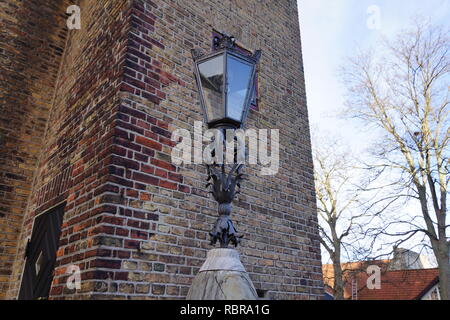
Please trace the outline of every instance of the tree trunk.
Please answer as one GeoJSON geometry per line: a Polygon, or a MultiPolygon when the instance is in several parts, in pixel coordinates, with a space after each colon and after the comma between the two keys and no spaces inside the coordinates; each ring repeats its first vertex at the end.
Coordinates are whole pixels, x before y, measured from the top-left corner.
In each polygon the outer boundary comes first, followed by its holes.
{"type": "Polygon", "coordinates": [[[339,263],[333,263],[334,271],[334,299],[337,300],[344,300],[344,284],[343,280],[341,264],[340,263],[340,258],[338,262],[339,263]]]}
{"type": "MultiPolygon", "coordinates": [[[[436,234],[432,220],[429,215],[427,203],[426,188],[417,184],[416,184],[419,195],[419,201],[420,199],[422,213],[427,227],[432,248],[438,264],[439,274],[439,281],[441,300],[450,300],[450,268],[449,243],[447,242],[446,235],[445,215],[440,210],[435,208],[437,219],[437,225],[438,233],[436,234]]],[[[445,210],[445,204],[441,210],[445,210]]]]}
{"type": "Polygon", "coordinates": [[[433,184],[433,180],[429,178],[430,193],[432,194],[433,204],[435,214],[437,222],[437,233],[435,229],[435,224],[430,216],[428,208],[428,203],[426,185],[421,185],[417,182],[415,182],[419,196],[419,198],[421,205],[421,209],[428,233],[427,234],[430,240],[432,249],[438,263],[439,275],[440,296],[442,300],[450,300],[450,257],[449,252],[450,246],[448,241],[447,243],[446,228],[446,202],[445,189],[441,195],[441,209],[439,206],[435,189],[433,184]]]}
{"type": "Polygon", "coordinates": [[[341,263],[341,244],[339,240],[335,231],[335,224],[333,224],[334,228],[332,230],[332,234],[334,242],[334,248],[335,250],[332,256],[334,276],[334,300],[344,300],[344,287],[342,270],[341,263]]]}
{"type": "Polygon", "coordinates": [[[445,238],[440,242],[438,250],[439,252],[435,253],[438,265],[439,271],[439,279],[440,295],[442,300],[450,300],[450,275],[449,246],[445,238]]]}

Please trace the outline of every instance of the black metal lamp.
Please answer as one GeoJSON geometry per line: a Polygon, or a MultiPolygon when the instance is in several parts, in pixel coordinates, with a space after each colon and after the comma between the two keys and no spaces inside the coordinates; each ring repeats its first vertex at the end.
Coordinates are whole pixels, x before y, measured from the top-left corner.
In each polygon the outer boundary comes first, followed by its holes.
{"type": "Polygon", "coordinates": [[[215,38],[214,45],[216,51],[206,55],[203,54],[197,49],[192,50],[195,67],[195,74],[200,96],[200,100],[204,114],[205,120],[209,128],[237,129],[242,127],[245,123],[250,107],[252,96],[255,86],[255,79],[256,67],[261,55],[261,50],[256,51],[254,55],[248,55],[237,49],[235,43],[235,37],[225,36],[221,38],[215,38]]]}
{"type": "MultiPolygon", "coordinates": [[[[206,55],[196,48],[191,51],[194,61],[196,79],[205,120],[209,127],[222,130],[231,129],[238,129],[244,127],[251,103],[255,86],[255,80],[256,66],[261,56],[261,51],[257,50],[253,55],[244,53],[236,47],[235,38],[226,35],[222,37],[216,37],[214,41],[215,51],[206,55]]],[[[217,164],[207,165],[208,171],[208,182],[207,187],[212,187],[210,192],[218,203],[218,210],[219,216],[210,235],[212,245],[219,241],[222,248],[227,248],[230,243],[238,245],[242,236],[239,236],[230,218],[232,203],[243,176],[240,172],[244,164],[234,163],[228,175],[225,171],[225,164],[217,164]]]]}

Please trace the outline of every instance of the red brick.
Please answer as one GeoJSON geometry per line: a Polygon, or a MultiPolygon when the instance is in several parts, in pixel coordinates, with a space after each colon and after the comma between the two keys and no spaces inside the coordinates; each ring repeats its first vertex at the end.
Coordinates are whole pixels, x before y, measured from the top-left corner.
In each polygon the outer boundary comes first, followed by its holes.
{"type": "Polygon", "coordinates": [[[154,174],[155,170],[155,168],[144,164],[142,164],[141,167],[141,171],[143,172],[151,175],[154,174]]]}
{"type": "Polygon", "coordinates": [[[139,136],[136,137],[136,142],[140,144],[155,150],[161,151],[162,149],[162,145],[159,143],[155,141],[139,136]]]}
{"type": "Polygon", "coordinates": [[[134,172],[133,175],[133,179],[147,184],[155,185],[159,185],[159,179],[152,176],[136,172],[134,172]]]}
{"type": "Polygon", "coordinates": [[[156,159],[152,159],[151,162],[154,165],[167,170],[172,171],[176,171],[176,167],[173,165],[167,162],[160,160],[156,159]]]}
{"type": "Polygon", "coordinates": [[[171,182],[163,180],[162,181],[161,179],[160,184],[161,187],[173,190],[177,190],[178,188],[178,184],[176,183],[171,182]]]}
{"type": "Polygon", "coordinates": [[[168,175],[168,177],[170,180],[182,183],[183,182],[183,178],[182,175],[171,172],[169,172],[168,175]]]}

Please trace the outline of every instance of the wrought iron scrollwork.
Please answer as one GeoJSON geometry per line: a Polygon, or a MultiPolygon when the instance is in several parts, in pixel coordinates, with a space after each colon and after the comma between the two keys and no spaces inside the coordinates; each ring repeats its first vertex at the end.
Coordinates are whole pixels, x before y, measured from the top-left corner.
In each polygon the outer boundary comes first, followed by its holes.
{"type": "Polygon", "coordinates": [[[207,165],[208,171],[208,183],[206,187],[212,187],[210,192],[218,203],[218,209],[219,217],[214,225],[212,232],[210,232],[211,240],[211,245],[215,245],[219,241],[221,248],[227,248],[231,242],[236,248],[243,236],[239,235],[236,230],[230,217],[232,209],[232,202],[235,196],[239,192],[236,188],[240,188],[240,183],[243,178],[243,174],[240,172],[243,166],[242,164],[234,164],[228,175],[225,171],[225,164],[220,165],[207,165]]]}
{"type": "Polygon", "coordinates": [[[230,36],[225,34],[221,37],[216,36],[214,39],[214,47],[216,50],[223,49],[232,49],[234,48],[236,44],[236,40],[234,36],[230,36]]]}

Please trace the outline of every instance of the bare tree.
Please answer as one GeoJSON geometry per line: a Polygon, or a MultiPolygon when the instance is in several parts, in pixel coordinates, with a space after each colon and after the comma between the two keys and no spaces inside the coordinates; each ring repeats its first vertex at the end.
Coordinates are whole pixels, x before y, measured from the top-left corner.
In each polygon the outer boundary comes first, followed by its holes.
{"type": "Polygon", "coordinates": [[[388,235],[401,236],[404,241],[418,234],[423,234],[428,239],[438,264],[440,283],[441,297],[448,300],[450,296],[450,281],[447,202],[449,175],[449,100],[450,66],[449,51],[450,47],[449,30],[439,27],[417,23],[411,31],[401,32],[394,41],[383,41],[377,48],[376,56],[373,52],[360,54],[343,67],[343,78],[348,88],[348,114],[358,118],[382,132],[382,138],[372,147],[378,161],[369,168],[383,172],[389,172],[397,189],[411,199],[416,199],[421,217],[421,223],[414,219],[392,222],[399,224],[407,224],[407,229],[397,233],[384,232],[388,235]]]}
{"type": "MultiPolygon", "coordinates": [[[[333,283],[334,299],[339,300],[344,299],[344,293],[345,281],[344,272],[341,261],[345,250],[352,251],[352,246],[351,237],[353,229],[356,225],[357,220],[360,216],[354,213],[358,206],[358,202],[360,194],[356,185],[355,181],[358,177],[352,158],[349,152],[344,149],[335,141],[319,141],[316,138],[313,151],[315,178],[315,185],[319,218],[320,241],[323,247],[327,250],[333,265],[333,283]]],[[[348,251],[347,256],[352,255],[348,251]]]]}

